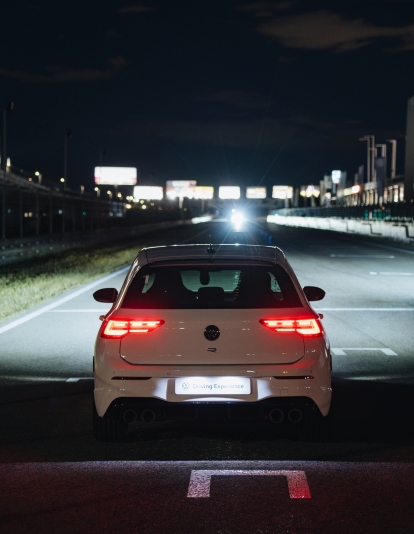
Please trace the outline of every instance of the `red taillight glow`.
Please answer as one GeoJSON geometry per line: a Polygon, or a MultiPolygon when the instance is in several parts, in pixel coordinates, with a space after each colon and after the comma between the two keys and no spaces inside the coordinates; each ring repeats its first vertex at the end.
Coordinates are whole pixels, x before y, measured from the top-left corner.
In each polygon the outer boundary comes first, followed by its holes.
{"type": "Polygon", "coordinates": [[[138,334],[151,332],[165,323],[163,320],[128,320],[120,319],[118,320],[108,320],[103,329],[101,336],[103,338],[114,339],[123,337],[129,333],[138,334]]]}
{"type": "Polygon", "coordinates": [[[276,332],[295,332],[305,337],[316,337],[322,335],[322,330],[317,320],[313,318],[306,319],[261,319],[259,322],[267,328],[276,332]]]}

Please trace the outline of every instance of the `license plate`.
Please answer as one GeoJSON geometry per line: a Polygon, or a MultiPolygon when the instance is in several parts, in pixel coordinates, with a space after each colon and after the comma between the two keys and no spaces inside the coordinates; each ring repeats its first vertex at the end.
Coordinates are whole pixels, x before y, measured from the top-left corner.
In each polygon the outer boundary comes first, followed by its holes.
{"type": "Polygon", "coordinates": [[[212,395],[216,396],[229,395],[247,395],[251,393],[251,381],[249,378],[241,377],[183,377],[175,379],[175,394],[180,395],[212,395]]]}

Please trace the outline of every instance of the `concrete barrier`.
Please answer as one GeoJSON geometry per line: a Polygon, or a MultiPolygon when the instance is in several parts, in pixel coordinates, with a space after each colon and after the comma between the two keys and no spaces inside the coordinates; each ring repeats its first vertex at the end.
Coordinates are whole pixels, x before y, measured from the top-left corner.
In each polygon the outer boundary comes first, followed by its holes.
{"type": "Polygon", "coordinates": [[[267,216],[267,222],[275,224],[297,227],[302,227],[336,231],[346,233],[388,237],[396,240],[409,241],[414,240],[414,223],[398,223],[374,220],[370,221],[362,221],[351,219],[328,218],[312,217],[284,216],[275,214],[267,216]]]}

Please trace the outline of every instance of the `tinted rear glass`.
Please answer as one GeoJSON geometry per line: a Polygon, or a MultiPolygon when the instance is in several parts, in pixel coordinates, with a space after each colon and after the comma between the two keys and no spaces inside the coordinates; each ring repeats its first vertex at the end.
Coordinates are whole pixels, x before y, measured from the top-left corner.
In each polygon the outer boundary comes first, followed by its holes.
{"type": "Polygon", "coordinates": [[[156,264],[146,266],[139,271],[129,287],[120,308],[147,309],[194,309],[217,308],[279,308],[302,307],[301,303],[290,277],[283,268],[277,265],[206,264],[186,265],[167,264],[169,265],[156,264]]]}

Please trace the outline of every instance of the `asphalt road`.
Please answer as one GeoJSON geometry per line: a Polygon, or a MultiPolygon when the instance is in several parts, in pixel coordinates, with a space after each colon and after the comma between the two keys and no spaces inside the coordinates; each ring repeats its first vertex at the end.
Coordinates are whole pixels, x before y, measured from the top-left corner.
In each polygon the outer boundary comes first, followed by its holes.
{"type": "Polygon", "coordinates": [[[5,532],[118,532],[261,532],[413,532],[414,386],[413,320],[414,316],[414,248],[399,243],[307,229],[250,226],[236,236],[226,223],[212,223],[166,231],[145,244],[192,242],[234,241],[281,246],[293,266],[302,285],[317,285],[326,290],[326,298],[314,307],[324,315],[323,322],[333,346],[333,426],[331,438],[325,443],[305,443],[266,421],[172,421],[137,430],[128,443],[108,444],[94,442],[91,429],[92,353],[100,316],[109,306],[94,302],[92,292],[101,287],[120,287],[124,272],[90,287],[69,292],[47,304],[0,325],[0,528],[5,532]],[[187,497],[192,472],[210,471],[210,497],[187,497]],[[298,470],[305,477],[310,498],[291,498],[289,480],[298,470]]]}

